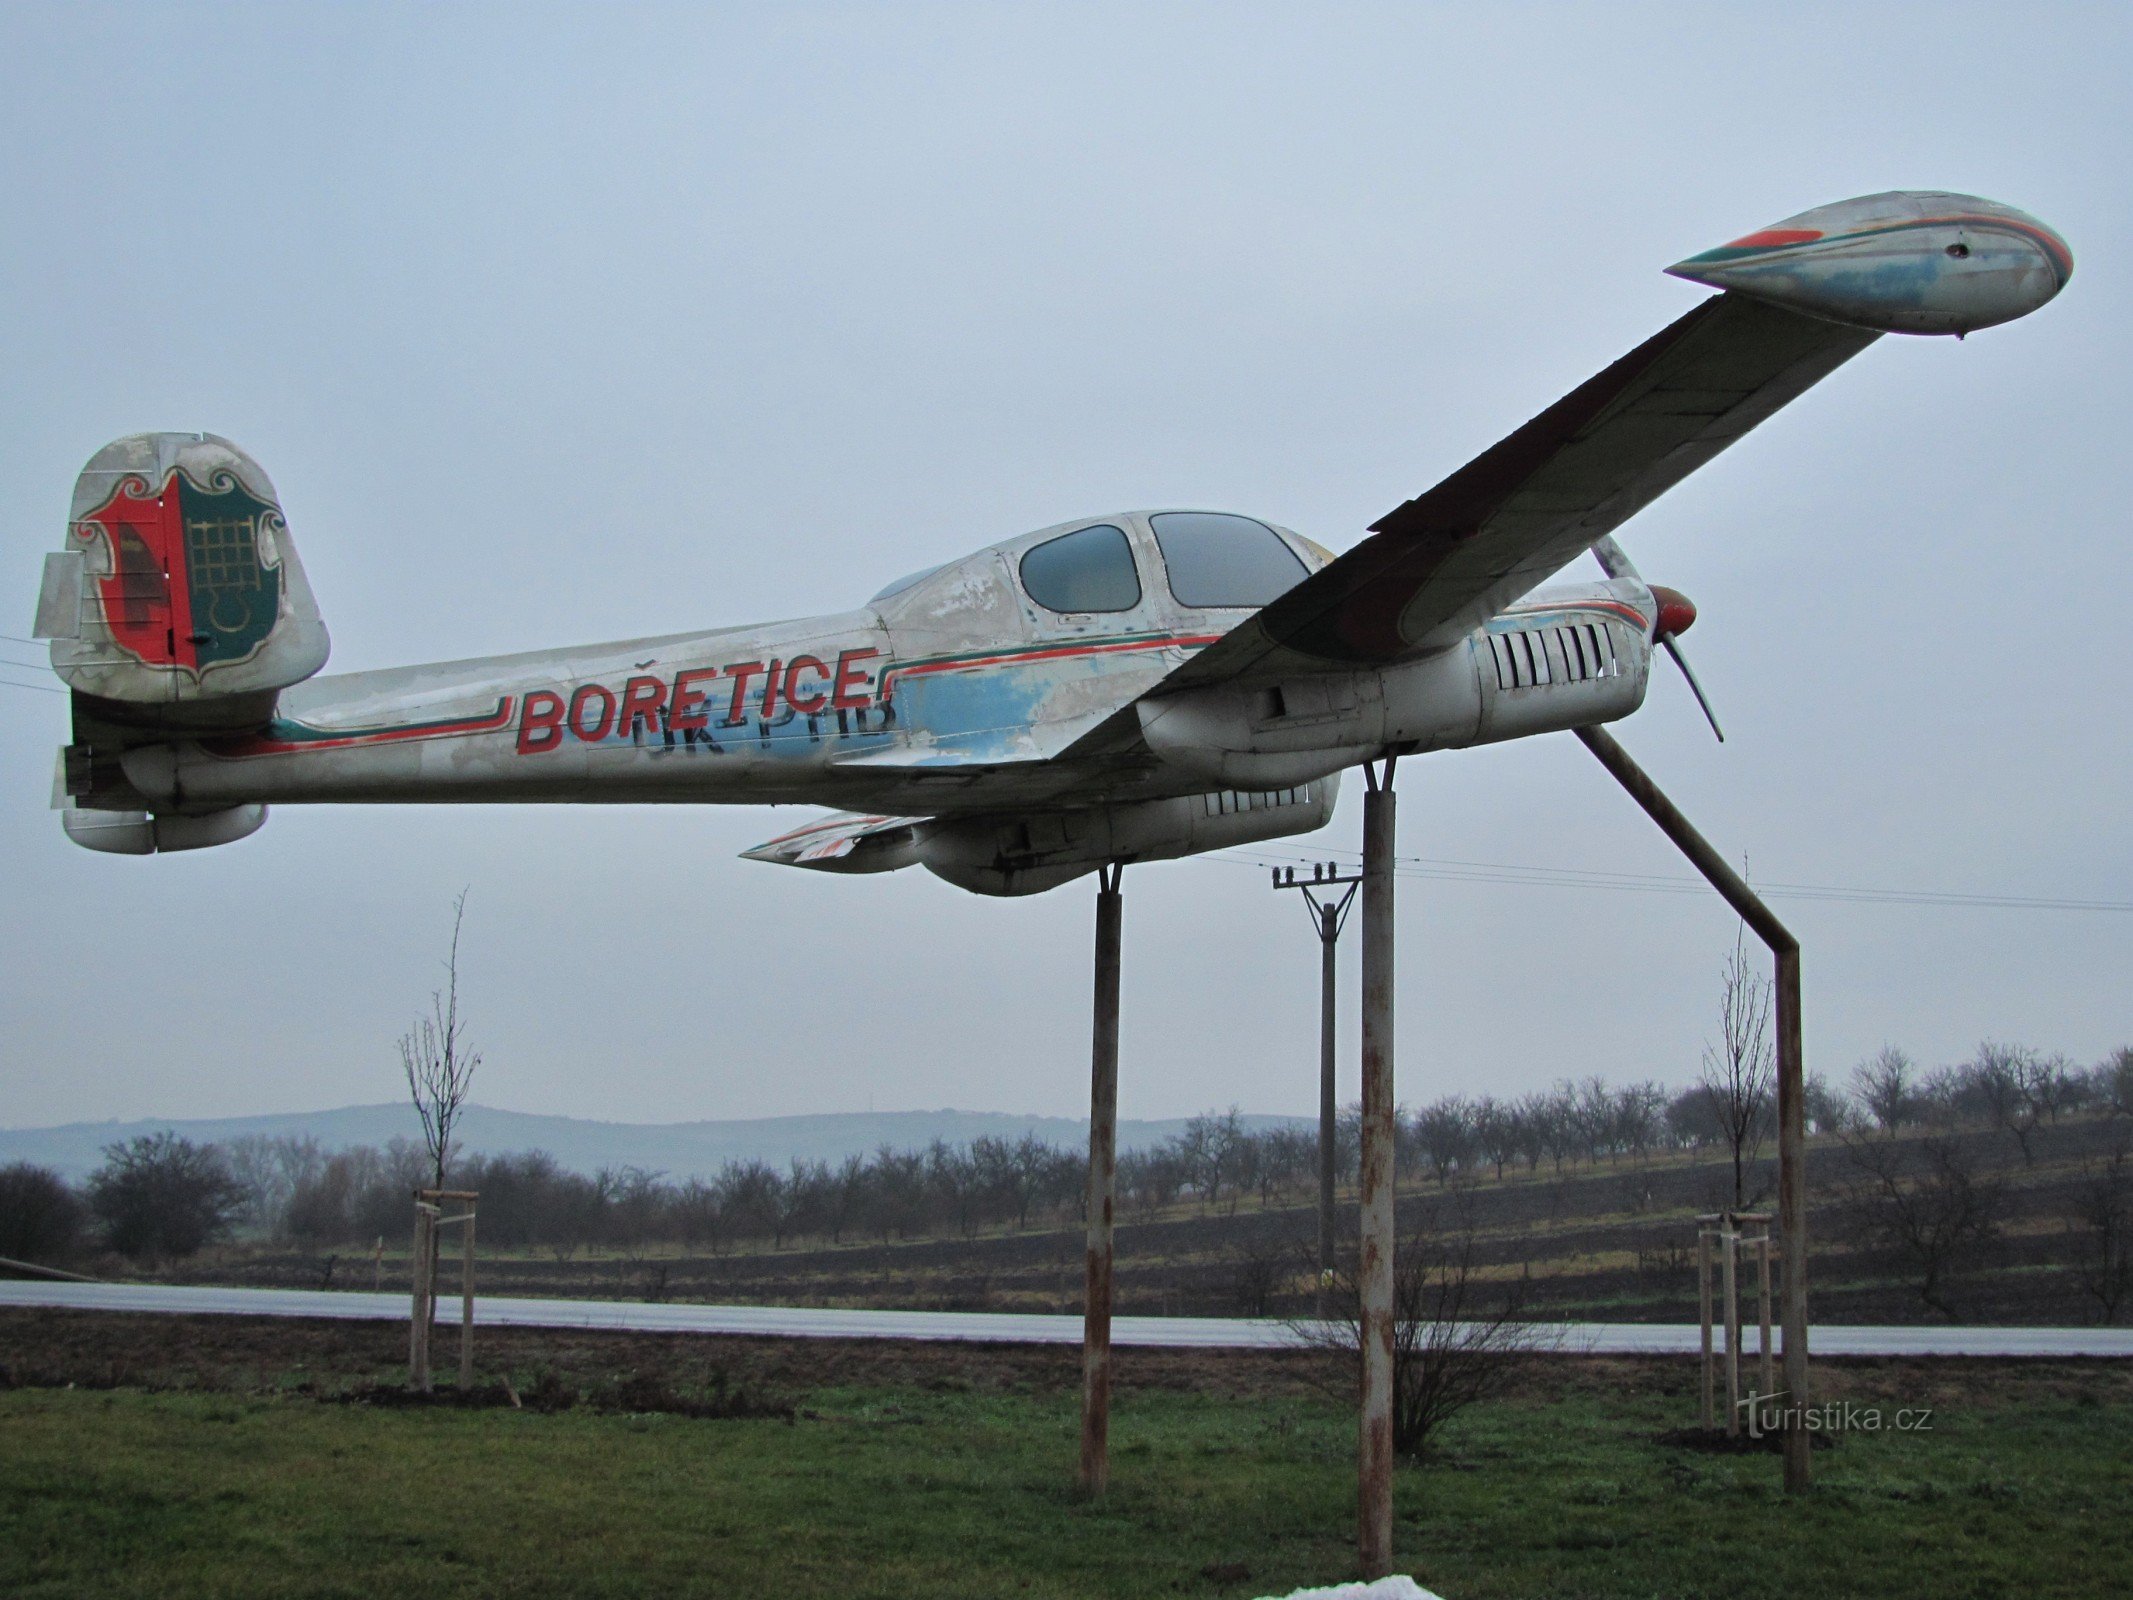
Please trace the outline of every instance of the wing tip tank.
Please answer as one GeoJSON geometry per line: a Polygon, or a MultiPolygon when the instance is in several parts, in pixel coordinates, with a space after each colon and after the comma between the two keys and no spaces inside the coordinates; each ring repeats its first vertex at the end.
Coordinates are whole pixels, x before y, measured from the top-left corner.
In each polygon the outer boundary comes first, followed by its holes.
{"type": "Polygon", "coordinates": [[[1670,275],[1830,320],[1880,331],[1960,335],[2023,317],[2055,298],[2073,274],[2073,256],[2063,237],[2027,212],[1976,196],[1936,191],[1891,191],[1818,207],[1687,258],[1665,269],[1670,275]]]}

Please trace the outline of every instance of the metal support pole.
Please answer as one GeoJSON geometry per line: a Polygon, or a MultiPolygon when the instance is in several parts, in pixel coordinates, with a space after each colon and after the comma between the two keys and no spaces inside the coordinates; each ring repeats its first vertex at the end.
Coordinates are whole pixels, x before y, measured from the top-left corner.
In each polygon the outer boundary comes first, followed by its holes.
{"type": "Polygon", "coordinates": [[[1809,1398],[1805,1225],[1806,1203],[1804,1084],[1800,953],[1796,942],[1776,954],[1777,1073],[1780,1164],[1779,1185],[1780,1248],[1782,1252],[1781,1311],[1783,1330],[1783,1365],[1787,1402],[1783,1435],[1785,1490],[1800,1493],[1811,1486],[1811,1439],[1803,1422],[1809,1398]]]}
{"type": "Polygon", "coordinates": [[[1605,730],[1596,726],[1576,729],[1578,737],[1774,954],[1779,1142],[1780,1246],[1783,1268],[1780,1294],[1786,1405],[1783,1412],[1784,1482],[1788,1492],[1804,1491],[1811,1483],[1810,1442],[1803,1423],[1809,1400],[1806,1288],[1804,1083],[1799,942],[1605,730]]]}
{"type": "Polygon", "coordinates": [[[1336,1075],[1336,953],[1340,914],[1333,904],[1317,906],[1321,928],[1321,998],[1319,1110],[1318,1316],[1322,1322],[1331,1318],[1335,1268],[1337,1147],[1336,1075]]]}
{"type": "Polygon", "coordinates": [[[1373,782],[1364,800],[1362,916],[1362,1073],[1360,1283],[1361,1403],[1358,1446],[1359,1476],[1358,1555],[1364,1580],[1386,1576],[1392,1567],[1393,1471],[1395,1199],[1394,1190],[1394,872],[1396,820],[1392,757],[1386,758],[1383,782],[1373,782]]]}
{"type": "Polygon", "coordinates": [[[1078,1484],[1082,1494],[1099,1497],[1107,1488],[1116,1152],[1116,1120],[1122,928],[1122,866],[1101,867],[1097,905],[1092,1051],[1090,1153],[1086,1210],[1084,1369],[1081,1443],[1078,1484]]]}

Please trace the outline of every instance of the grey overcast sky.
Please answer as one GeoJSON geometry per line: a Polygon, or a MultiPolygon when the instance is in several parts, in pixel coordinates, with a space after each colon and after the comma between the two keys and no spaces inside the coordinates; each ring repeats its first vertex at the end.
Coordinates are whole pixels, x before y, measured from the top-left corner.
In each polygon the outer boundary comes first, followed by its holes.
{"type": "MultiPolygon", "coordinates": [[[[1632,555],[1702,607],[1691,650],[1730,732],[1719,748],[1671,672],[1619,733],[1759,880],[2129,902],[2127,529],[2133,347],[2133,13],[2120,6],[1180,6],[9,6],[0,13],[0,343],[8,372],[0,440],[0,657],[26,663],[36,580],[83,459],[122,432],[203,428],[236,438],[271,471],[335,639],[330,672],[842,609],[897,574],[1068,516],[1163,503],[1255,511],[1337,547],[1695,302],[1665,264],[1815,204],[1892,187],[1954,187],[2024,206],[2066,233],[2079,265],[2067,293],[2032,319],[1966,341],[1887,339],[1627,527],[1632,555]]],[[[74,848],[47,807],[64,699],[0,688],[0,844],[6,866],[0,1124],[301,1109],[396,1096],[394,1040],[434,985],[455,891],[469,886],[463,977],[487,1102],[532,1111],[647,1120],[945,1106],[1072,1114],[1085,1111],[1091,885],[1012,903],[971,898],[919,871],[852,881],[735,860],[800,815],[759,809],[287,807],[236,847],[139,861],[74,848]]],[[[1401,1095],[1520,1090],[1584,1072],[1686,1080],[1711,1029],[1731,918],[1699,896],[1415,879],[1399,903],[1401,1095]]],[[[1990,1034],[2093,1059],[2132,1038],[2133,914],[1780,900],[1806,945],[1808,1064],[1837,1077],[1888,1040],[1948,1062],[1990,1034]]],[[[1122,1110],[1131,1117],[1313,1105],[1316,949],[1299,910],[1247,865],[1206,858],[1129,872],[1122,1110]]],[[[1403,767],[1403,854],[1657,876],[1684,870],[1572,739],[1563,735],[1403,767]]],[[[1319,842],[1356,847],[1354,797],[1319,842]]]]}

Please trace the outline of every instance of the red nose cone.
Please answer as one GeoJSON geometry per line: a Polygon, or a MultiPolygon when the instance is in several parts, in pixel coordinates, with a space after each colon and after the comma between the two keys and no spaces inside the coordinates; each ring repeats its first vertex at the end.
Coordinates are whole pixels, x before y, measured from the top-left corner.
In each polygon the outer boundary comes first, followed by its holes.
{"type": "Polygon", "coordinates": [[[1686,633],[1693,625],[1697,616],[1696,606],[1685,596],[1674,589],[1654,585],[1651,592],[1658,604],[1659,612],[1656,632],[1658,636],[1676,636],[1686,633]]]}
{"type": "Polygon", "coordinates": [[[1696,625],[1696,602],[1677,589],[1667,589],[1654,584],[1650,594],[1659,604],[1659,637],[1670,638],[1676,634],[1685,634],[1696,625]]]}

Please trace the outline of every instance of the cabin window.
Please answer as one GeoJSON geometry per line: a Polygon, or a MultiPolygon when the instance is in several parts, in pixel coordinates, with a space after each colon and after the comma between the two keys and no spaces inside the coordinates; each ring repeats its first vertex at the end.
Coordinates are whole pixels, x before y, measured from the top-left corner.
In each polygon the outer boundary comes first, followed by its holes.
{"type": "Polygon", "coordinates": [[[1120,612],[1139,606],[1142,592],[1131,548],[1125,532],[1117,526],[1101,524],[1083,528],[1033,547],[1022,556],[1020,568],[1024,589],[1039,605],[1060,613],[1120,612]]]}
{"type": "Polygon", "coordinates": [[[1150,521],[1167,569],[1171,591],[1180,605],[1208,609],[1262,607],[1307,577],[1307,568],[1287,543],[1264,524],[1241,516],[1198,511],[1154,514],[1150,521]]]}

